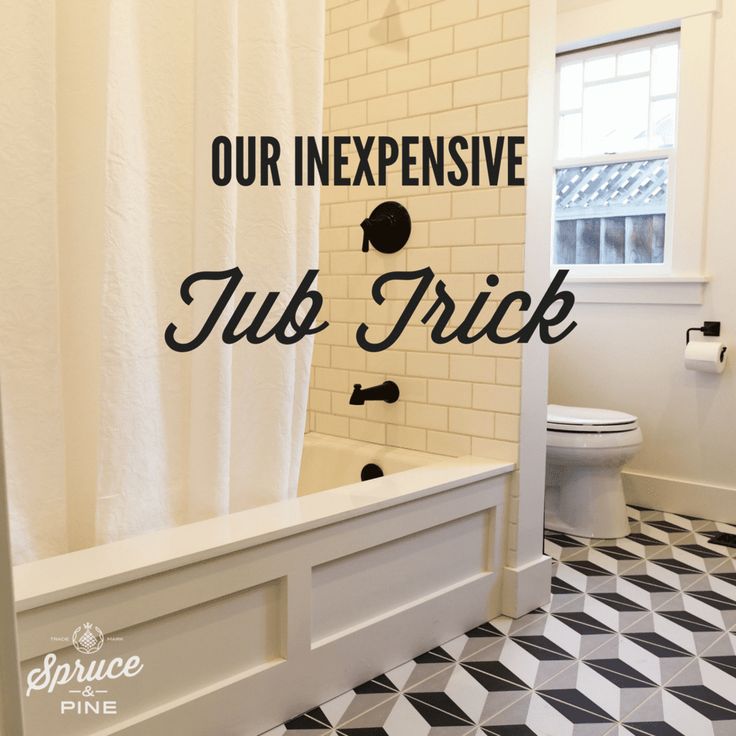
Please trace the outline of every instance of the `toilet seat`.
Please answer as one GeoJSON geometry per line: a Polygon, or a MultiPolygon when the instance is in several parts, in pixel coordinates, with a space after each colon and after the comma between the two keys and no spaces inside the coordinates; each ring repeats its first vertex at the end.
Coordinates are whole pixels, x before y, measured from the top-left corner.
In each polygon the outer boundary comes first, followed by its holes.
{"type": "Polygon", "coordinates": [[[618,411],[584,407],[575,407],[550,404],[548,408],[547,421],[547,431],[557,433],[584,434],[596,434],[633,432],[638,429],[638,420],[636,416],[618,411]]]}

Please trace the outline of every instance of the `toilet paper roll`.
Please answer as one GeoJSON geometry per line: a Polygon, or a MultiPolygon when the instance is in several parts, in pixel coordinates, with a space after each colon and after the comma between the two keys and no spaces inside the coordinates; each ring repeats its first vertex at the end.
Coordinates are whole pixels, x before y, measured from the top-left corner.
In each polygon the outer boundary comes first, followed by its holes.
{"type": "Polygon", "coordinates": [[[700,341],[692,340],[686,345],[685,354],[685,367],[690,370],[711,373],[722,373],[726,364],[726,354],[725,345],[720,342],[700,341]]]}

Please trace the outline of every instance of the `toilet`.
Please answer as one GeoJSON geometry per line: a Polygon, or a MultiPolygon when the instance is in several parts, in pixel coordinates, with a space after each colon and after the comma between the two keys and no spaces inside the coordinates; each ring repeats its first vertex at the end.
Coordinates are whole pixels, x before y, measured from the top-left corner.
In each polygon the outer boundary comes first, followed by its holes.
{"type": "Polygon", "coordinates": [[[554,405],[548,405],[546,441],[547,459],[545,498],[545,526],[549,529],[589,538],[614,538],[626,536],[629,530],[620,469],[640,450],[643,438],[637,417],[623,412],[601,409],[554,405]]]}

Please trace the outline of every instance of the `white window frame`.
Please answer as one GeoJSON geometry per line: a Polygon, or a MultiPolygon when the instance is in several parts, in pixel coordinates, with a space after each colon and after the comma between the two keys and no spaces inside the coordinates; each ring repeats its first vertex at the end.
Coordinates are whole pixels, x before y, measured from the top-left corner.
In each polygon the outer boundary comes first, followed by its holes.
{"type": "MultiPolygon", "coordinates": [[[[553,267],[570,269],[570,275],[578,278],[591,277],[602,278],[660,276],[669,276],[672,271],[672,239],[673,233],[672,216],[675,204],[675,190],[677,130],[676,126],[674,146],[655,149],[648,149],[555,159],[555,170],[564,168],[660,159],[668,159],[667,203],[665,217],[665,237],[663,262],[654,264],[561,264],[553,263],[553,267]]],[[[614,47],[611,43],[574,51],[575,61],[582,61],[609,56],[614,47]]],[[[654,37],[650,35],[626,41],[615,41],[615,53],[631,51],[638,49],[651,47],[654,37]]],[[[560,64],[558,59],[556,66],[555,109],[555,144],[559,145],[559,130],[560,114],[559,101],[560,79],[560,64]]],[[[675,36],[679,47],[679,28],[669,32],[663,32],[661,37],[668,35],[675,36]]],[[[679,102],[679,74],[675,97],[679,102]]],[[[678,102],[675,123],[677,127],[679,112],[678,102]]],[[[616,212],[611,212],[609,216],[615,216],[616,212]]],[[[631,77],[645,75],[638,74],[631,77]]]]}
{"type": "MultiPolygon", "coordinates": [[[[561,9],[557,17],[557,53],[578,50],[608,42],[621,41],[651,33],[680,28],[680,70],[678,91],[675,160],[670,162],[668,208],[666,229],[665,264],[628,264],[615,270],[599,265],[593,266],[593,271],[575,266],[567,280],[579,301],[610,303],[663,303],[700,304],[708,278],[704,271],[708,171],[709,167],[715,16],[720,10],[720,0],[622,0],[605,0],[580,6],[560,0],[561,9]]],[[[626,160],[634,160],[633,154],[626,153],[626,160]]],[[[557,101],[555,107],[555,130],[557,125],[557,101]]],[[[656,152],[660,158],[666,148],[656,152]]]]}

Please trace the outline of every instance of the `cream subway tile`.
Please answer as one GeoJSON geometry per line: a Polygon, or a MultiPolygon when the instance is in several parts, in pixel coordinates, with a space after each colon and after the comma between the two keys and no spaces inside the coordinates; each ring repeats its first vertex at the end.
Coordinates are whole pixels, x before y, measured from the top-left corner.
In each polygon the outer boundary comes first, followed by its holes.
{"type": "Polygon", "coordinates": [[[388,350],[377,352],[369,352],[366,356],[366,370],[370,372],[380,373],[388,375],[398,376],[405,374],[406,359],[407,355],[404,351],[388,350]]]}
{"type": "Polygon", "coordinates": [[[520,410],[520,387],[494,385],[492,384],[479,384],[477,383],[473,385],[473,399],[472,404],[473,408],[497,412],[510,413],[518,414],[520,410]]]}
{"type": "Polygon", "coordinates": [[[321,273],[330,273],[330,253],[323,251],[318,254],[318,267],[321,273]]]}
{"type": "MultiPolygon", "coordinates": [[[[508,358],[519,359],[521,356],[521,344],[513,342],[501,344],[492,342],[491,340],[484,338],[473,343],[473,355],[488,355],[499,358],[508,358]]],[[[481,324],[479,319],[478,324],[481,324]]]]}
{"type": "Polygon", "coordinates": [[[327,345],[314,345],[313,350],[312,367],[331,367],[331,346],[327,345]]]}
{"type": "Polygon", "coordinates": [[[431,17],[430,8],[424,7],[388,17],[388,40],[393,41],[410,37],[430,31],[431,25],[431,17]]]}
{"type": "Polygon", "coordinates": [[[350,133],[353,136],[357,136],[363,138],[365,138],[371,135],[376,136],[388,134],[387,122],[376,122],[368,125],[351,128],[350,133]]]}
{"type": "Polygon", "coordinates": [[[349,322],[347,323],[362,322],[365,320],[366,306],[365,302],[361,300],[343,299],[334,299],[330,301],[330,307],[331,321],[336,322],[349,322]]]}
{"type": "Polygon", "coordinates": [[[401,400],[404,401],[425,402],[427,399],[427,380],[423,378],[409,377],[404,376],[396,381],[400,388],[401,400]]]}
{"type": "Polygon", "coordinates": [[[405,327],[401,335],[395,344],[396,349],[419,352],[423,352],[427,350],[427,328],[423,326],[414,326],[410,325],[405,327]]]}
{"type": "Polygon", "coordinates": [[[499,248],[499,272],[519,272],[524,270],[524,245],[501,245],[499,248]]]}
{"type": "Polygon", "coordinates": [[[400,172],[389,172],[387,176],[387,196],[393,198],[429,194],[431,188],[427,185],[410,185],[402,183],[402,177],[400,172]]]}
{"type": "Polygon", "coordinates": [[[447,84],[437,85],[418,90],[414,90],[409,93],[409,113],[412,115],[417,115],[451,109],[452,107],[452,84],[448,83],[447,84]]]}
{"type": "Polygon", "coordinates": [[[505,100],[483,104],[478,107],[478,129],[482,131],[489,131],[516,126],[526,125],[528,112],[527,107],[528,103],[527,97],[505,100]]]}
{"type": "Polygon", "coordinates": [[[435,29],[458,24],[472,19],[477,17],[478,5],[478,0],[442,0],[432,5],[432,28],[435,29]]]}
{"type": "Polygon", "coordinates": [[[473,243],[475,239],[475,220],[469,218],[467,219],[441,220],[430,223],[430,246],[436,246],[469,245],[473,243]]]}
{"type": "Polygon", "coordinates": [[[365,370],[366,364],[366,352],[358,347],[353,347],[333,346],[331,349],[331,364],[333,368],[352,370],[365,370]]]}
{"type": "Polygon", "coordinates": [[[381,69],[385,69],[402,65],[408,62],[408,40],[401,40],[385,44],[381,46],[368,49],[367,67],[368,71],[376,71],[381,69]]]}
{"type": "Polygon", "coordinates": [[[325,39],[325,58],[328,59],[348,53],[349,49],[348,42],[348,31],[344,30],[339,32],[326,34],[325,39]]]}
{"type": "Polygon", "coordinates": [[[430,115],[424,115],[409,117],[403,120],[393,120],[388,123],[388,134],[397,139],[403,136],[422,136],[430,134],[430,115]]]}
{"type": "Polygon", "coordinates": [[[384,254],[372,249],[367,253],[366,273],[378,275],[391,271],[402,271],[406,269],[406,262],[407,252],[404,250],[391,254],[384,254]]]}
{"type": "Polygon", "coordinates": [[[452,355],[450,358],[450,376],[451,380],[493,383],[495,380],[495,358],[484,356],[460,355],[452,355]]]}
{"type": "Polygon", "coordinates": [[[331,414],[315,413],[315,426],[317,432],[324,434],[346,438],[349,438],[349,421],[347,417],[339,417],[331,414]]]}
{"type": "Polygon", "coordinates": [[[454,433],[461,434],[465,434],[489,438],[494,436],[494,416],[492,412],[482,411],[460,408],[449,408],[449,430],[454,433]]]}
{"type": "Polygon", "coordinates": [[[323,82],[326,83],[333,81],[330,76],[330,61],[325,58],[323,64],[323,78],[324,76],[323,82]]]}
{"type": "Polygon", "coordinates": [[[350,389],[348,378],[349,375],[347,370],[328,368],[323,368],[317,367],[315,370],[315,387],[321,389],[332,391],[337,391],[346,392],[350,389]]]}
{"type": "Polygon", "coordinates": [[[429,222],[418,222],[412,224],[412,232],[407,245],[411,248],[426,248],[429,244],[429,222]]]}
{"type": "Polygon", "coordinates": [[[501,95],[501,84],[502,78],[499,73],[492,73],[454,82],[454,95],[453,99],[454,105],[458,107],[479,104],[494,101],[500,99],[501,95]]]}
{"type": "Polygon", "coordinates": [[[512,187],[505,187],[501,190],[500,201],[500,213],[503,215],[509,215],[524,214],[526,207],[526,187],[520,186],[514,186],[512,187]]]}
{"type": "Polygon", "coordinates": [[[415,8],[430,5],[437,0],[409,0],[409,4],[410,8],[415,8]]]}
{"type": "Polygon", "coordinates": [[[348,128],[354,125],[363,125],[368,121],[367,116],[367,106],[365,101],[353,103],[332,108],[330,112],[331,116],[331,123],[334,129],[339,130],[348,128]]]}
{"type": "Polygon", "coordinates": [[[457,249],[443,248],[419,248],[409,250],[407,254],[407,270],[418,270],[428,266],[436,273],[447,272],[451,270],[451,255],[457,249]]]}
{"type": "Polygon", "coordinates": [[[367,410],[365,406],[353,405],[349,404],[350,393],[333,392],[331,396],[331,411],[334,415],[360,419],[366,419],[367,410]]]}
{"type": "Polygon", "coordinates": [[[385,444],[386,438],[386,428],[385,424],[358,419],[349,419],[350,437],[352,439],[380,444],[385,444]]]}
{"type": "Polygon", "coordinates": [[[379,18],[388,17],[396,13],[408,10],[410,6],[409,0],[368,0],[368,16],[371,20],[379,18]]]}
{"type": "Polygon", "coordinates": [[[348,281],[346,275],[336,276],[324,274],[320,274],[318,278],[318,286],[320,291],[326,299],[339,298],[345,298],[348,294],[348,281]]]}
{"type": "Polygon", "coordinates": [[[321,204],[333,204],[348,201],[348,187],[330,185],[322,185],[320,192],[321,204]]]}
{"type": "Polygon", "coordinates": [[[387,72],[388,93],[392,93],[420,88],[429,85],[430,75],[430,65],[429,61],[421,61],[390,69],[387,72]]]}
{"type": "Polygon", "coordinates": [[[433,378],[447,378],[449,374],[449,356],[429,353],[418,353],[408,352],[406,355],[406,373],[411,376],[433,378]]]}
{"type": "Polygon", "coordinates": [[[368,102],[368,122],[375,122],[389,120],[402,119],[406,117],[408,112],[408,101],[406,92],[392,95],[370,100],[368,102]]]}
{"type": "Polygon", "coordinates": [[[480,244],[500,244],[523,243],[524,239],[525,221],[523,216],[509,216],[507,217],[499,217],[481,218],[476,220],[476,242],[480,244]]]}
{"type": "Polygon", "coordinates": [[[371,290],[374,279],[374,276],[360,275],[348,275],[348,297],[352,299],[371,299],[371,290]]]}
{"type": "Polygon", "coordinates": [[[349,45],[350,51],[354,51],[384,44],[388,41],[388,20],[384,19],[382,20],[374,21],[349,28],[349,45]]]}
{"type": "Polygon", "coordinates": [[[523,67],[521,68],[503,72],[502,77],[502,97],[505,99],[526,96],[528,93],[528,70],[523,67]]]}
{"type": "Polygon", "coordinates": [[[430,129],[433,136],[444,135],[449,137],[463,133],[468,134],[474,132],[477,127],[475,107],[467,107],[445,112],[435,113],[431,114],[431,125],[430,129]]]}
{"type": "Polygon", "coordinates": [[[428,403],[436,405],[442,405],[460,407],[472,407],[472,384],[446,380],[428,380],[428,403]]]}
{"type": "Polygon", "coordinates": [[[387,425],[386,430],[386,441],[389,446],[398,447],[419,451],[426,451],[426,431],[410,427],[391,425],[387,425]]]}
{"type": "Polygon", "coordinates": [[[520,8],[516,10],[504,13],[503,18],[503,39],[506,40],[515,38],[526,37],[529,35],[529,13],[528,8],[520,8]]]}
{"type": "Polygon", "coordinates": [[[332,226],[345,226],[352,227],[360,224],[366,215],[366,206],[365,202],[351,202],[332,205],[330,216],[332,226]]]}
{"type": "Polygon", "coordinates": [[[431,220],[442,219],[451,217],[451,195],[448,193],[413,197],[409,197],[408,204],[408,208],[411,215],[412,221],[431,220]]]}
{"type": "Polygon", "coordinates": [[[446,28],[441,30],[428,33],[413,37],[409,39],[409,61],[414,62],[428,59],[432,59],[445,54],[450,54],[453,49],[453,32],[451,28],[446,28]]]}
{"type": "Polygon", "coordinates": [[[331,324],[328,329],[323,330],[315,336],[315,344],[334,345],[348,345],[348,339],[347,324],[331,324]]]}
{"type": "Polygon", "coordinates": [[[477,437],[473,437],[472,442],[472,454],[481,457],[485,457],[514,463],[518,462],[518,443],[514,442],[505,442],[500,440],[477,437]]]}
{"type": "Polygon", "coordinates": [[[452,211],[453,217],[484,217],[498,214],[499,210],[499,193],[497,189],[481,189],[479,190],[473,190],[454,192],[452,195],[452,211]]]}
{"type": "Polygon", "coordinates": [[[495,439],[512,442],[519,442],[519,415],[498,413],[495,416],[495,424],[494,435],[495,439]]]}
{"type": "Polygon", "coordinates": [[[363,386],[372,386],[386,380],[387,376],[381,373],[370,373],[366,371],[350,371],[349,378],[351,393],[355,384],[360,384],[363,386]]]}
{"type": "MultiPolygon", "coordinates": [[[[499,284],[492,288],[492,299],[495,303],[499,301],[510,292],[522,290],[524,285],[523,277],[523,273],[509,272],[500,274],[499,279],[499,284]]],[[[476,275],[476,288],[488,288],[485,284],[483,275],[476,275]]],[[[487,316],[490,317],[491,309],[495,309],[495,304],[487,306],[488,312],[487,316]]]]}
{"type": "Polygon", "coordinates": [[[319,221],[320,227],[330,227],[330,220],[329,205],[320,205],[319,221]]]}
{"type": "Polygon", "coordinates": [[[343,274],[347,275],[365,273],[365,254],[358,252],[354,253],[348,252],[334,252],[331,258],[331,273],[336,274],[343,274]]]}
{"type": "Polygon", "coordinates": [[[340,6],[345,5],[353,0],[326,0],[325,6],[327,10],[340,6]]]}
{"type": "Polygon", "coordinates": [[[510,10],[529,6],[529,0],[479,0],[479,15],[481,16],[501,13],[510,10]]]}
{"type": "Polygon", "coordinates": [[[367,0],[357,0],[335,8],[330,11],[330,30],[334,32],[364,23],[368,20],[367,5],[367,0]]]}
{"type": "Polygon", "coordinates": [[[467,436],[435,431],[427,431],[427,451],[433,453],[458,457],[471,453],[471,438],[467,436]]]}
{"type": "Polygon", "coordinates": [[[488,45],[500,41],[502,37],[502,16],[489,16],[454,26],[454,49],[456,51],[488,45]]]}
{"type": "Polygon", "coordinates": [[[446,56],[436,57],[431,59],[431,83],[434,85],[474,76],[477,72],[477,53],[475,49],[453,54],[446,56]]]}
{"type": "Polygon", "coordinates": [[[410,426],[443,431],[447,431],[448,427],[448,408],[443,406],[438,406],[421,403],[406,403],[406,423],[410,426]]]}
{"type": "Polygon", "coordinates": [[[341,81],[325,84],[324,91],[324,99],[323,103],[325,107],[330,107],[345,104],[348,102],[348,83],[345,79],[341,81]]]}
{"type": "Polygon", "coordinates": [[[447,291],[456,303],[462,300],[472,301],[476,295],[474,284],[474,278],[472,274],[458,273],[447,273],[437,275],[444,283],[447,291]]]}
{"type": "MultiPolygon", "coordinates": [[[[348,228],[321,228],[319,238],[320,248],[327,251],[342,250],[346,249],[348,241],[348,228]]],[[[325,192],[331,189],[335,189],[335,187],[322,187],[322,196],[324,196],[325,192]]]]}
{"type": "Polygon", "coordinates": [[[521,361],[513,358],[496,358],[496,383],[502,385],[521,386],[521,361]]]}
{"type": "Polygon", "coordinates": [[[348,89],[348,97],[351,102],[382,96],[386,94],[387,87],[386,74],[385,70],[373,73],[354,77],[347,81],[348,89]]]}
{"type": "Polygon", "coordinates": [[[365,74],[367,70],[367,52],[364,50],[333,58],[329,62],[330,82],[337,81],[360,75],[365,74]]]}
{"type": "Polygon", "coordinates": [[[528,39],[522,38],[486,46],[479,49],[478,54],[478,74],[504,71],[515,68],[528,66],[529,55],[528,48],[528,39]]]}
{"type": "Polygon", "coordinates": [[[330,391],[312,388],[309,393],[309,410],[327,413],[331,412],[331,406],[330,391]]]}
{"type": "MultiPolygon", "coordinates": [[[[359,184],[346,187],[349,193],[350,199],[356,201],[366,201],[369,213],[379,202],[375,200],[385,200],[388,198],[386,186],[372,185],[368,184],[364,178],[359,184]]],[[[356,240],[358,249],[361,247],[362,239],[362,232],[354,228],[351,231],[350,248],[354,247],[356,240]]]]}
{"type": "Polygon", "coordinates": [[[367,402],[366,407],[366,418],[371,421],[397,425],[402,425],[406,424],[406,408],[404,403],[400,401],[392,404],[388,404],[384,402],[367,402]]]}
{"type": "MultiPolygon", "coordinates": [[[[479,273],[485,278],[488,274],[495,273],[498,269],[498,254],[496,245],[473,245],[465,247],[455,246],[452,250],[452,273],[479,273]]],[[[486,284],[481,284],[481,291],[487,291],[491,288],[486,284]]]]}

